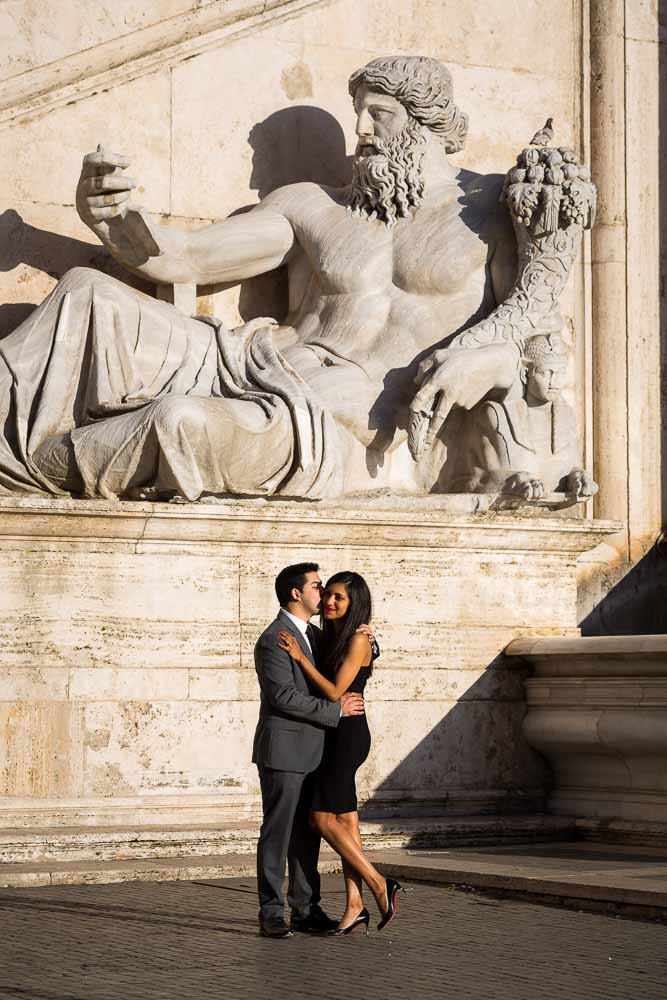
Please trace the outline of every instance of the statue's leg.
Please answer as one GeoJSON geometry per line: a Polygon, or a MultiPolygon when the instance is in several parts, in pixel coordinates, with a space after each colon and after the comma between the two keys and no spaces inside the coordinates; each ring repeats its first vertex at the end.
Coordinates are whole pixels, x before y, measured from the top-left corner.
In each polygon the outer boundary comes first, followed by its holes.
{"type": "Polygon", "coordinates": [[[3,356],[16,385],[14,412],[5,415],[5,429],[11,431],[14,451],[24,453],[29,469],[47,483],[75,493],[89,489],[89,479],[79,473],[71,432],[72,426],[87,426],[104,415],[139,406],[165,393],[206,395],[215,391],[218,376],[215,332],[210,326],[181,315],[171,305],[154,299],[118,280],[89,268],[75,268],[66,274],[43,303],[3,343],[3,356]]]}
{"type": "Polygon", "coordinates": [[[44,476],[51,482],[56,484],[60,489],[70,492],[77,493],[82,491],[84,487],[83,480],[77,466],[74,448],[70,433],[59,433],[48,438],[41,444],[32,457],[34,463],[44,476]]]}
{"type": "Polygon", "coordinates": [[[72,438],[77,467],[82,476],[87,494],[109,497],[134,496],[143,488],[149,487],[160,493],[174,493],[194,501],[203,493],[259,494],[273,491],[292,466],[293,434],[288,408],[278,404],[271,415],[254,403],[242,400],[174,395],[168,395],[138,410],[120,414],[73,431],[72,438]]]}

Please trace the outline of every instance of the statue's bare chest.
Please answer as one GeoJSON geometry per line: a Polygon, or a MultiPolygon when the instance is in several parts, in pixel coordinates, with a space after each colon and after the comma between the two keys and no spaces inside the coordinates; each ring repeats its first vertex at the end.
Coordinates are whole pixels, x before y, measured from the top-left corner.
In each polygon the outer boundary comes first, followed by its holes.
{"type": "Polygon", "coordinates": [[[299,233],[299,241],[318,279],[324,293],[334,295],[375,294],[395,288],[407,293],[443,296],[459,290],[469,280],[473,280],[484,267],[487,256],[487,247],[463,222],[457,209],[453,206],[448,210],[423,214],[417,219],[402,220],[391,229],[378,222],[353,217],[346,213],[333,213],[326,226],[306,227],[299,233]]]}

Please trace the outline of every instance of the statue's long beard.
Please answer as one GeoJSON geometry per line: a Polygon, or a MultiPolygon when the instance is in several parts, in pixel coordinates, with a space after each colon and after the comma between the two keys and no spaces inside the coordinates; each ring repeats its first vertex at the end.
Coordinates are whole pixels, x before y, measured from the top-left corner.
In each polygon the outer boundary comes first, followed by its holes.
{"type": "Polygon", "coordinates": [[[421,166],[426,141],[422,126],[418,122],[410,121],[403,131],[387,140],[374,139],[373,145],[377,153],[369,156],[357,155],[353,163],[352,189],[347,208],[354,214],[370,219],[378,219],[391,227],[400,218],[406,218],[412,209],[418,206],[423,194],[423,180],[421,166]]]}

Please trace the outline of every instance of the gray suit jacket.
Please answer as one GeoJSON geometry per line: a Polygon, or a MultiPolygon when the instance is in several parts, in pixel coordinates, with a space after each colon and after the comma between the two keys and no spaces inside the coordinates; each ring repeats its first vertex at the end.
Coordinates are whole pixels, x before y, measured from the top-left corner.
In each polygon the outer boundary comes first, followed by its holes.
{"type": "Polygon", "coordinates": [[[312,659],[312,655],[298,629],[282,610],[259,638],[255,647],[255,664],[261,690],[259,719],[253,745],[253,763],[277,770],[307,773],[319,766],[323,750],[325,726],[336,727],[340,718],[341,707],[339,702],[332,702],[313,695],[303,672],[286,651],[278,647],[278,631],[285,630],[295,635],[306,655],[312,659]]]}

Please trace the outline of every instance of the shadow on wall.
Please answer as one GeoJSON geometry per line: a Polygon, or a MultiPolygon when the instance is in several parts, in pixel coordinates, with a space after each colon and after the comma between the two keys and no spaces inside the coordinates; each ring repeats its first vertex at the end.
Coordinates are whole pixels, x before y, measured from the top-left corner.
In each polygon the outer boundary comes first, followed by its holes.
{"type": "MultiPolygon", "coordinates": [[[[643,634],[667,634],[667,540],[663,535],[652,548],[603,599],[600,603],[581,623],[582,636],[643,634]]],[[[660,259],[660,357],[661,379],[661,456],[655,460],[660,462],[660,481],[663,529],[667,528],[667,128],[661,128],[659,138],[659,196],[660,210],[659,233],[660,259]]],[[[667,123],[667,0],[659,0],[660,37],[659,52],[659,120],[667,123]]]]}
{"type": "Polygon", "coordinates": [[[649,551],[602,600],[581,623],[582,636],[621,635],[656,635],[667,634],[667,538],[662,536],[649,551]]]}
{"type": "MultiPolygon", "coordinates": [[[[467,689],[440,722],[405,755],[361,810],[363,816],[369,818],[392,815],[392,802],[408,803],[409,814],[426,816],[541,813],[551,785],[551,770],[546,761],[526,743],[522,733],[522,724],[526,712],[524,682],[531,669],[527,667],[509,666],[501,653],[486,669],[482,676],[467,689]],[[413,796],[412,789],[419,789],[419,799],[413,796]]],[[[392,740],[384,742],[391,752],[392,740]]],[[[391,721],[391,705],[386,718],[391,721]]]]}
{"type": "MultiPolygon", "coordinates": [[[[0,271],[9,272],[21,264],[25,264],[58,280],[70,269],[77,266],[91,267],[119,278],[125,282],[150,293],[151,286],[134,277],[113,259],[101,245],[92,244],[34,227],[26,223],[15,210],[10,209],[0,213],[0,271]]],[[[10,333],[28,317],[38,303],[18,302],[0,305],[0,339],[10,333]]]]}
{"type": "MultiPolygon", "coordinates": [[[[318,107],[297,105],[276,112],[254,126],[247,137],[253,151],[250,189],[256,190],[261,201],[279,187],[307,181],[325,186],[343,187],[350,181],[352,157],[346,155],[345,136],[339,123],[331,114],[318,107]]],[[[242,282],[239,299],[239,312],[245,322],[261,316],[270,316],[282,322],[289,310],[287,272],[285,266],[242,282]]],[[[247,206],[239,211],[248,211],[251,206],[247,206]]]]}
{"type": "MultiPolygon", "coordinates": [[[[336,187],[344,186],[350,179],[352,158],[346,155],[345,136],[337,120],[325,110],[310,106],[294,106],[274,113],[252,128],[248,140],[253,152],[250,186],[262,199],[279,186],[305,181],[336,187]]],[[[114,260],[103,247],[37,228],[25,223],[17,212],[10,209],[0,214],[0,271],[10,271],[22,263],[58,279],[75,266],[93,267],[149,294],[154,294],[154,287],[133,276],[114,260]]],[[[281,321],[288,312],[288,294],[286,268],[279,269],[244,282],[241,287],[239,310],[245,321],[260,316],[272,316],[281,321]]],[[[38,303],[18,302],[0,305],[0,340],[27,318],[38,303]]],[[[204,295],[227,286],[208,286],[198,289],[204,295]]]]}
{"type": "Polygon", "coordinates": [[[257,191],[260,200],[279,187],[289,184],[308,181],[331,187],[342,187],[348,183],[351,175],[352,157],[347,157],[345,138],[342,128],[336,119],[323,109],[311,106],[293,106],[274,113],[252,128],[248,140],[253,152],[250,188],[257,191]]]}

